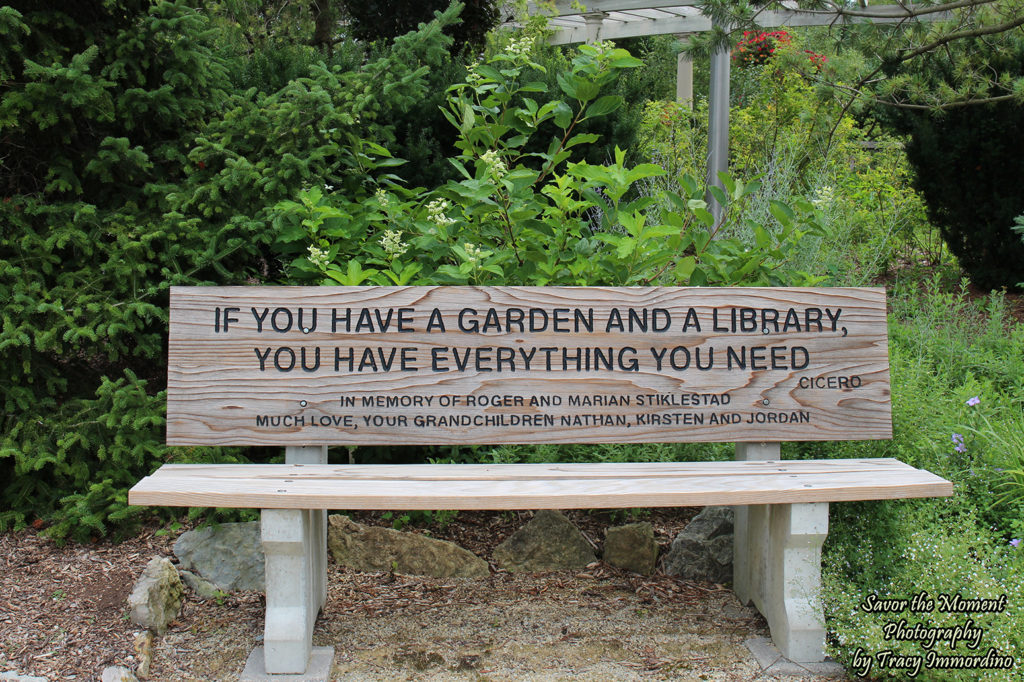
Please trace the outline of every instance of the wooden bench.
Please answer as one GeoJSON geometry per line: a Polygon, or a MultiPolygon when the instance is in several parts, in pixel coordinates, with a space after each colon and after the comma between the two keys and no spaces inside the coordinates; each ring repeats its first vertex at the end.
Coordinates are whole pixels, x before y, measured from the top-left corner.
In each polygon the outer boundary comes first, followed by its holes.
{"type": "Polygon", "coordinates": [[[261,508],[262,538],[266,559],[265,665],[268,673],[303,673],[311,657],[313,624],[326,599],[326,527],[324,510],[497,510],[735,505],[734,588],[741,602],[755,604],[768,622],[774,642],[787,658],[803,663],[824,659],[825,630],[820,593],[820,552],[828,530],[828,502],[952,495],[950,482],[892,459],[778,461],[778,443],[737,445],[737,462],[460,465],[327,465],[325,447],[289,448],[289,458],[314,463],[274,465],[165,465],[131,489],[128,502],[134,505],[261,508]]]}
{"type": "Polygon", "coordinates": [[[743,603],[754,603],[767,618],[776,645],[791,660],[810,663],[824,658],[824,621],[820,598],[820,548],[828,530],[828,502],[951,495],[949,482],[894,460],[780,461],[779,441],[881,440],[892,436],[885,290],[875,288],[497,287],[172,287],[169,313],[167,442],[175,446],[286,446],[286,466],[167,465],[141,482],[129,493],[130,504],[260,508],[267,564],[267,608],[264,661],[268,673],[297,673],[309,666],[313,623],[326,598],[326,509],[426,510],[610,508],[721,505],[735,506],[734,588],[743,603]],[[651,443],[656,442],[736,442],[736,462],[633,464],[327,466],[327,445],[555,443],[651,443]]]}

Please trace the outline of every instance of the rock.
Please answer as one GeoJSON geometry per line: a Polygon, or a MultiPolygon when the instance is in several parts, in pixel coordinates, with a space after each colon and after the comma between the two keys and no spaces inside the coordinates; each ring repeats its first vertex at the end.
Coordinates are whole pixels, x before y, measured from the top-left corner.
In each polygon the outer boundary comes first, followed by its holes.
{"type": "Polygon", "coordinates": [[[665,570],[667,574],[680,576],[685,579],[723,584],[732,582],[733,566],[733,515],[731,507],[707,507],[690,522],[685,529],[677,535],[665,560],[665,570]]]}
{"type": "Polygon", "coordinates": [[[651,575],[655,569],[659,548],[654,536],[653,525],[648,522],[640,522],[607,529],[604,545],[603,560],[611,565],[643,575],[651,575]]]}
{"type": "Polygon", "coordinates": [[[342,515],[331,515],[328,520],[328,548],[337,563],[359,571],[372,572],[393,571],[400,574],[439,577],[475,578],[489,576],[489,570],[487,562],[453,543],[430,538],[417,534],[386,528],[359,524],[342,515]]]}
{"type": "Polygon", "coordinates": [[[150,629],[136,635],[134,642],[134,646],[139,662],[137,669],[137,676],[141,679],[145,679],[149,677],[151,667],[154,654],[153,646],[154,642],[154,636],[150,629]]]}
{"type": "Polygon", "coordinates": [[[173,565],[168,559],[161,557],[154,557],[148,564],[133,589],[128,601],[132,621],[138,625],[154,630],[158,634],[165,632],[169,624],[180,612],[183,590],[183,586],[173,565]]]}
{"type": "Polygon", "coordinates": [[[223,591],[207,580],[187,570],[180,570],[179,575],[185,585],[192,590],[199,599],[205,600],[214,599],[223,594],[223,591]]]}
{"type": "Polygon", "coordinates": [[[13,671],[7,671],[9,672],[0,673],[0,681],[7,682],[49,682],[48,677],[23,675],[13,671]]]}
{"type": "Polygon", "coordinates": [[[174,552],[184,569],[196,572],[218,589],[229,592],[239,590],[264,591],[264,559],[259,522],[227,523],[183,533],[174,544],[174,552]]]}
{"type": "Polygon", "coordinates": [[[549,510],[541,510],[536,513],[531,521],[495,548],[493,558],[499,567],[512,572],[534,572],[583,568],[596,560],[591,546],[576,527],[560,512],[549,510]]]}
{"type": "Polygon", "coordinates": [[[138,678],[127,668],[119,666],[112,666],[104,669],[101,678],[101,682],[138,682],[138,678]]]}

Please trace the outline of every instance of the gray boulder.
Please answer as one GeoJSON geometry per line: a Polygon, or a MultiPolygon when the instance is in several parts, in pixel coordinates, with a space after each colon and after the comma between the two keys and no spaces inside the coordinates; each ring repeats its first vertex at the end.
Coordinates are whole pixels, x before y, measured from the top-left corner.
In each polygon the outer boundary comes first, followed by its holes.
{"type": "Polygon", "coordinates": [[[13,671],[6,672],[0,673],[0,681],[7,682],[49,682],[48,677],[23,675],[13,671]]]}
{"type": "Polygon", "coordinates": [[[104,669],[101,676],[101,682],[140,682],[135,674],[127,668],[120,666],[112,666],[104,669]]]}
{"type": "Polygon", "coordinates": [[[453,543],[426,537],[418,534],[398,531],[393,529],[359,524],[342,515],[331,515],[328,520],[328,548],[337,563],[359,571],[370,572],[382,572],[393,571],[401,574],[440,577],[478,578],[489,576],[489,568],[487,562],[453,543]]]}
{"type": "Polygon", "coordinates": [[[495,548],[493,559],[500,568],[513,572],[537,572],[583,568],[596,560],[591,546],[576,527],[561,513],[549,509],[536,512],[532,520],[495,548]]]}
{"type": "Polygon", "coordinates": [[[229,592],[239,590],[264,591],[264,559],[259,522],[228,523],[183,533],[174,544],[174,552],[182,568],[197,573],[218,589],[229,592]]]}
{"type": "Polygon", "coordinates": [[[180,611],[182,601],[183,587],[174,565],[168,559],[161,557],[154,557],[147,565],[128,599],[131,620],[138,625],[152,630],[162,635],[180,611]]]}
{"type": "Polygon", "coordinates": [[[187,570],[180,570],[179,575],[184,584],[200,599],[205,601],[216,598],[223,595],[223,591],[217,588],[217,586],[192,572],[187,570]]]}
{"type": "Polygon", "coordinates": [[[654,533],[652,524],[648,522],[640,522],[606,529],[603,556],[604,561],[614,566],[643,575],[649,575],[654,572],[659,549],[654,533]]]}
{"type": "Polygon", "coordinates": [[[664,562],[666,574],[676,575],[688,580],[718,583],[722,584],[731,582],[733,574],[733,513],[731,507],[707,507],[690,522],[684,530],[680,532],[674,540],[664,562]]]}

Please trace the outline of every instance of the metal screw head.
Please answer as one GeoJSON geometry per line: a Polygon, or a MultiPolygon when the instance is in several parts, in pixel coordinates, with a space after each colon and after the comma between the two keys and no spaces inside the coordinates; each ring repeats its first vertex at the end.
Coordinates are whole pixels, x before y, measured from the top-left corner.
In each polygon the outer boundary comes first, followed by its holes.
{"type": "Polygon", "coordinates": [[[768,328],[764,327],[766,328],[763,328],[762,332],[764,335],[768,335],[770,333],[768,328]]]}
{"type": "Polygon", "coordinates": [[[762,400],[762,405],[767,406],[771,403],[770,402],[769,399],[766,398],[762,400]]]}
{"type": "Polygon", "coordinates": [[[305,335],[306,334],[310,333],[310,329],[308,328],[303,328],[302,331],[305,335]]]}
{"type": "Polygon", "coordinates": [[[306,400],[300,400],[300,403],[299,403],[301,407],[306,407],[308,403],[307,402],[306,400]]]}

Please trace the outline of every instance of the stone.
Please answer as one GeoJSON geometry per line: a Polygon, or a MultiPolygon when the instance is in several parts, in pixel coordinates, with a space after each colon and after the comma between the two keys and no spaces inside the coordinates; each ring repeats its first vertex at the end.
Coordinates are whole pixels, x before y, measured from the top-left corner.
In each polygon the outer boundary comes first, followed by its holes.
{"type": "Polygon", "coordinates": [[[337,563],[359,571],[370,572],[394,572],[407,575],[419,575],[446,578],[452,577],[471,578],[487,577],[490,572],[487,562],[454,543],[426,537],[418,534],[381,527],[359,524],[342,515],[331,515],[328,520],[328,548],[337,563]]]}
{"type": "Polygon", "coordinates": [[[220,590],[216,585],[188,570],[180,570],[179,575],[184,584],[201,600],[207,600],[214,599],[223,595],[224,591],[220,590]]]}
{"type": "Polygon", "coordinates": [[[0,681],[7,682],[49,682],[48,677],[38,676],[22,675],[13,671],[9,671],[7,672],[0,673],[0,681]]]}
{"type": "Polygon", "coordinates": [[[137,625],[151,629],[159,635],[164,633],[169,625],[180,612],[182,601],[183,587],[174,565],[165,557],[154,557],[147,565],[128,599],[131,620],[137,625]]]}
{"type": "Polygon", "coordinates": [[[136,636],[133,643],[139,662],[136,671],[138,678],[145,679],[149,677],[151,667],[154,655],[154,636],[151,630],[146,630],[136,636]]]}
{"type": "Polygon", "coordinates": [[[684,530],[680,532],[674,540],[664,562],[666,573],[690,580],[724,584],[732,581],[733,573],[733,516],[731,507],[707,507],[690,522],[684,530]]]}
{"type": "Polygon", "coordinates": [[[218,589],[228,592],[243,590],[264,591],[264,557],[260,534],[260,522],[227,523],[186,532],[182,534],[174,544],[174,552],[183,569],[195,572],[218,589]]]}
{"type": "Polygon", "coordinates": [[[608,564],[643,575],[650,575],[655,571],[659,547],[655,539],[653,527],[650,522],[639,522],[607,529],[604,543],[603,560],[608,564]]]}
{"type": "Polygon", "coordinates": [[[312,647],[310,658],[304,673],[298,674],[271,674],[266,672],[264,647],[260,646],[253,649],[237,682],[329,682],[334,658],[334,647],[325,646],[321,647],[312,647]]]}
{"type": "Polygon", "coordinates": [[[101,676],[101,682],[138,682],[138,678],[127,668],[120,666],[112,666],[104,669],[101,676]]]}
{"type": "Polygon", "coordinates": [[[560,512],[549,510],[539,510],[531,521],[495,548],[493,558],[500,568],[513,572],[535,572],[584,568],[596,559],[591,546],[576,527],[560,512]]]}

